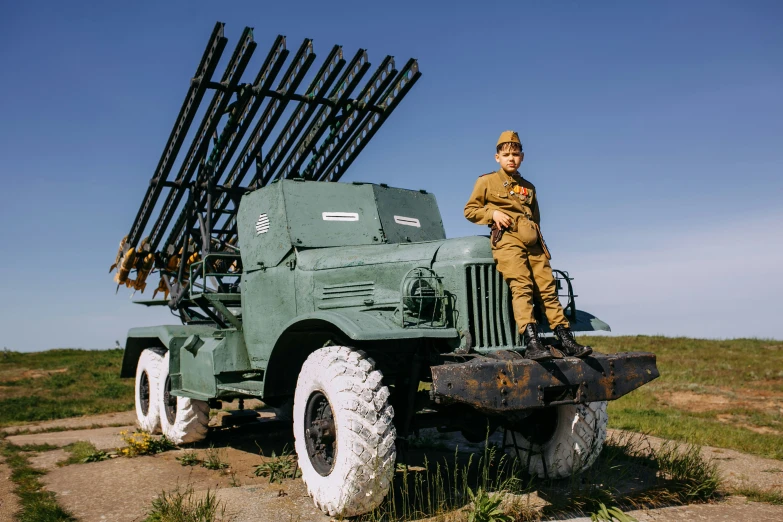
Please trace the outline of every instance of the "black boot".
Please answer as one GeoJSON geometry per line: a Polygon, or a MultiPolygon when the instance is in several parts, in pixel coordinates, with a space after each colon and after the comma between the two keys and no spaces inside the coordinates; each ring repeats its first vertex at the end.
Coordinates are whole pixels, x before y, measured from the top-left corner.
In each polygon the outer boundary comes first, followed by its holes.
{"type": "Polygon", "coordinates": [[[537,361],[545,361],[553,358],[553,356],[548,349],[547,346],[542,343],[538,335],[537,327],[537,323],[528,323],[523,330],[523,341],[526,347],[525,356],[526,358],[537,361]]]}
{"type": "Polygon", "coordinates": [[[577,343],[570,329],[559,324],[554,330],[556,336],[560,342],[564,351],[567,356],[582,358],[592,353],[592,348],[588,346],[584,346],[577,343]]]}

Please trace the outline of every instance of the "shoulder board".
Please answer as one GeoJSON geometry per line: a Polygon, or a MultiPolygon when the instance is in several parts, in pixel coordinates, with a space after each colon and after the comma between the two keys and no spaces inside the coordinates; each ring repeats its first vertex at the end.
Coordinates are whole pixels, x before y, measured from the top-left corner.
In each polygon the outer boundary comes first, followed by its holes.
{"type": "Polygon", "coordinates": [[[491,172],[488,173],[484,174],[478,177],[483,177],[491,174],[495,174],[495,171],[491,172]]]}

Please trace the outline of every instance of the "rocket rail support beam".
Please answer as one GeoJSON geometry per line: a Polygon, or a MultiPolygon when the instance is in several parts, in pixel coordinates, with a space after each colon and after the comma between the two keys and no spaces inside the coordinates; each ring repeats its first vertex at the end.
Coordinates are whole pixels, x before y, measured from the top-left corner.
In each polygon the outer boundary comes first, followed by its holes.
{"type": "MultiPolygon", "coordinates": [[[[189,183],[197,167],[201,162],[209,144],[209,138],[215,131],[231,97],[220,91],[216,91],[205,116],[195,137],[185,160],[176,179],[178,183],[185,184],[189,183]]],[[[221,83],[228,85],[229,90],[233,90],[238,83],[256,46],[253,37],[252,29],[246,27],[227,67],[221,83]]],[[[150,235],[150,245],[153,250],[157,248],[176,208],[179,204],[184,193],[180,190],[172,189],[169,194],[150,235]]],[[[163,245],[164,249],[169,245],[163,245]]]]}
{"type": "Polygon", "coordinates": [[[195,74],[192,80],[187,94],[151,181],[149,187],[128,235],[128,245],[133,247],[137,245],[148,222],[166,180],[180,149],[203,97],[208,87],[209,81],[203,81],[211,78],[218,64],[228,40],[224,36],[224,23],[217,22],[211,36],[195,74]]]}
{"type": "MultiPolygon", "coordinates": [[[[227,43],[223,23],[217,23],[189,86],[187,94],[130,231],[121,241],[112,269],[125,262],[127,276],[116,275],[128,286],[147,279],[152,261],[162,279],[156,290],[169,293],[168,306],[179,311],[183,322],[202,321],[225,324],[233,324],[221,308],[206,297],[195,303],[189,296],[198,290],[191,288],[187,266],[212,253],[239,252],[237,220],[241,196],[278,179],[339,179],[418,77],[416,61],[411,59],[399,75],[392,57],[388,55],[366,81],[371,67],[367,52],[361,48],[347,61],[340,46],[335,45],[315,72],[309,71],[316,58],[312,40],[306,38],[294,53],[287,50],[285,37],[278,35],[252,82],[242,79],[256,46],[251,28],[246,27],[220,78],[213,77],[227,43]],[[206,108],[202,102],[209,90],[213,91],[206,108]],[[198,126],[191,125],[198,114],[198,126]],[[183,151],[184,140],[191,140],[183,151]],[[299,91],[306,78],[307,87],[299,91]]],[[[237,290],[217,276],[202,282],[200,294],[237,290]]],[[[216,273],[242,271],[241,264],[216,268],[216,273]]]]}

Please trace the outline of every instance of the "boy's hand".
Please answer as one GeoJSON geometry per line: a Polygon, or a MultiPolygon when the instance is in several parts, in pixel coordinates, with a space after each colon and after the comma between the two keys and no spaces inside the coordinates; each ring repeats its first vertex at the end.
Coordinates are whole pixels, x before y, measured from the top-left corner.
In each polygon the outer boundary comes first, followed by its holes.
{"type": "Polygon", "coordinates": [[[504,229],[509,228],[512,223],[512,219],[506,214],[498,210],[494,210],[492,217],[493,221],[499,226],[504,229]]]}

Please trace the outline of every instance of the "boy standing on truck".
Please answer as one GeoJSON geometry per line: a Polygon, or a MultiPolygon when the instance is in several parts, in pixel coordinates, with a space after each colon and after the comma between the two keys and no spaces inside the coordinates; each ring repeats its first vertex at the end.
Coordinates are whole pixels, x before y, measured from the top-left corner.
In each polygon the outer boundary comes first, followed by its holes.
{"type": "Polygon", "coordinates": [[[514,316],[526,347],[525,357],[539,361],[566,356],[583,357],[592,353],[592,348],[576,343],[557,295],[556,286],[549,261],[551,257],[540,230],[540,213],[534,185],[522,177],[517,170],[524,158],[521,141],[515,131],[504,131],[497,142],[495,158],[501,169],[479,177],[464,210],[465,217],[474,223],[492,226],[491,242],[493,256],[497,263],[497,268],[509,285],[511,291],[514,316]],[[542,304],[549,324],[562,346],[562,351],[553,347],[549,349],[540,340],[536,321],[533,314],[533,296],[542,304]]]}

